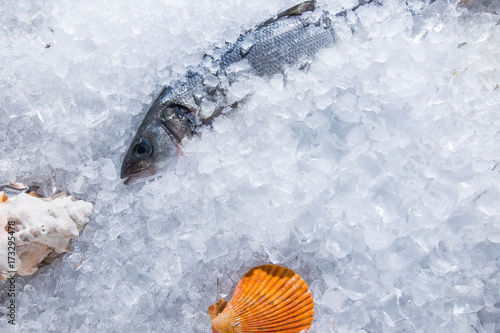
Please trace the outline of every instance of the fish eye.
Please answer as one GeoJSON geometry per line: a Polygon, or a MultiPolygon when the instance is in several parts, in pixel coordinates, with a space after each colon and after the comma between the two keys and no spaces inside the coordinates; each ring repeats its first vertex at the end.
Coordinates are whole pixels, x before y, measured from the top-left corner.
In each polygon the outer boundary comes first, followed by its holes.
{"type": "Polygon", "coordinates": [[[152,147],[149,141],[143,139],[135,146],[134,150],[135,156],[141,158],[145,158],[152,154],[152,147]]]}

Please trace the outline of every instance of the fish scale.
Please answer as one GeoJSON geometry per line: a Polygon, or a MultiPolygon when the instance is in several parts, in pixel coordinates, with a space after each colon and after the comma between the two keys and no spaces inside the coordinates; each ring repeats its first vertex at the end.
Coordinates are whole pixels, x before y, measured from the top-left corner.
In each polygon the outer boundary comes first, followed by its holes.
{"type": "Polygon", "coordinates": [[[309,22],[309,20],[300,16],[290,16],[273,21],[259,29],[250,32],[241,37],[236,43],[231,46],[229,51],[223,55],[220,64],[221,71],[227,69],[230,65],[243,59],[247,59],[256,74],[260,76],[272,75],[283,70],[284,66],[292,64],[296,62],[301,58],[314,55],[322,48],[326,48],[332,46],[335,42],[335,34],[331,26],[331,22],[327,17],[323,16],[316,22],[309,22]],[[245,52],[243,45],[248,39],[255,41],[249,51],[245,52]]]}
{"type": "MultiPolygon", "coordinates": [[[[237,103],[229,105],[226,95],[231,85],[244,72],[249,72],[262,77],[267,77],[284,71],[285,67],[313,57],[319,50],[333,46],[335,42],[335,34],[330,16],[326,11],[319,13],[314,1],[307,1],[291,8],[242,35],[235,43],[229,44],[219,59],[212,59],[212,69],[202,66],[198,67],[196,72],[188,72],[184,80],[175,82],[170,87],[165,87],[150,107],[125,155],[121,170],[121,178],[126,178],[125,184],[158,176],[174,165],[179,155],[182,155],[181,145],[183,138],[191,138],[198,127],[209,124],[220,115],[233,108],[237,103]],[[242,69],[231,65],[238,64],[245,60],[250,64],[242,69]]],[[[372,0],[362,0],[353,10],[362,5],[372,2],[372,0]]],[[[336,15],[344,15],[345,11],[336,15]]]]}

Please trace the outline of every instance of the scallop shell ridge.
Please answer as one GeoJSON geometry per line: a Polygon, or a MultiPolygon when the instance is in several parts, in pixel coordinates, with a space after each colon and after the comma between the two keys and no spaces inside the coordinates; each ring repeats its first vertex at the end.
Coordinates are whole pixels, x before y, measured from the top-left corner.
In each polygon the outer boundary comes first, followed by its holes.
{"type": "Polygon", "coordinates": [[[314,308],[313,298],[304,280],[292,270],[276,265],[265,265],[251,269],[237,285],[231,301],[226,306],[221,306],[223,300],[209,308],[222,310],[219,314],[212,313],[212,331],[217,333],[256,332],[300,332],[309,328],[313,320],[314,308]]]}

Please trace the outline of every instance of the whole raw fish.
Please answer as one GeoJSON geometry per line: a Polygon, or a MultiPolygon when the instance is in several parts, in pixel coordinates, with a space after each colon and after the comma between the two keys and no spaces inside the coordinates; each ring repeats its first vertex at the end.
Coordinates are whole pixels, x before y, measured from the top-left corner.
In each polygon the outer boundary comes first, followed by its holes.
{"type": "MultiPolygon", "coordinates": [[[[124,184],[129,184],[139,179],[146,179],[158,176],[174,164],[181,151],[181,143],[184,138],[191,138],[198,127],[207,124],[230,107],[225,92],[236,79],[238,73],[230,70],[231,66],[244,60],[248,62],[250,71],[257,75],[265,77],[283,71],[284,67],[312,57],[318,50],[332,46],[336,40],[330,15],[325,11],[319,12],[314,1],[306,1],[287,10],[244,34],[233,44],[229,45],[219,59],[211,59],[211,66],[201,67],[195,72],[188,72],[184,80],[164,88],[151,106],[139,128],[123,160],[121,171],[121,178],[127,178],[124,184]]],[[[362,0],[353,10],[362,5],[372,2],[372,0],[362,0]]]]}

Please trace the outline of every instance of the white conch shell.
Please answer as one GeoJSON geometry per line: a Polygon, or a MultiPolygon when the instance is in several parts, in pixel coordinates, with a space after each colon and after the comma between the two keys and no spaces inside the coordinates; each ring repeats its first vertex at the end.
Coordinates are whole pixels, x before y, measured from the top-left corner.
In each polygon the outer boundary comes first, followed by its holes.
{"type": "Polygon", "coordinates": [[[16,271],[20,275],[29,275],[35,272],[42,261],[52,259],[69,250],[71,239],[77,237],[87,224],[93,209],[92,203],[79,200],[65,193],[61,193],[50,198],[40,198],[22,193],[13,198],[6,198],[0,191],[0,280],[5,280],[9,271],[16,271]],[[9,255],[9,239],[12,235],[8,233],[9,220],[11,225],[15,230],[14,235],[16,247],[15,256],[9,255]],[[9,267],[9,261],[14,263],[14,267],[9,267]]]}

